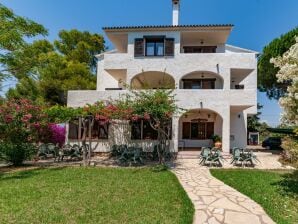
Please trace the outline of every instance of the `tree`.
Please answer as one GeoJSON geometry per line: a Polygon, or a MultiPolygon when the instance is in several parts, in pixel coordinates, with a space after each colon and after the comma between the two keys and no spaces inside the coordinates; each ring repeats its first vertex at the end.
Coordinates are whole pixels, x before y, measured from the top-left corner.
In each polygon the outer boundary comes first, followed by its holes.
{"type": "Polygon", "coordinates": [[[276,57],[283,55],[295,42],[295,36],[298,35],[298,27],[297,27],[285,34],[280,36],[280,37],[273,40],[268,45],[264,47],[263,52],[259,58],[258,63],[258,89],[262,92],[266,92],[267,96],[271,99],[278,99],[286,93],[288,85],[290,85],[289,81],[283,82],[277,82],[276,72],[277,74],[278,70],[272,63],[270,63],[270,59],[276,57]]]}
{"type": "Polygon", "coordinates": [[[41,25],[29,19],[15,15],[13,11],[4,6],[5,5],[0,4],[0,63],[1,67],[0,74],[0,84],[7,78],[14,76],[24,69],[27,69],[28,65],[25,63],[18,64],[17,66],[11,67],[7,64],[11,61],[11,54],[20,50],[24,47],[28,45],[25,40],[25,39],[37,36],[38,35],[47,35],[47,30],[41,25]]]}
{"type": "Polygon", "coordinates": [[[173,114],[178,113],[180,109],[176,105],[172,89],[158,89],[154,91],[150,90],[136,91],[132,91],[132,96],[133,100],[132,106],[134,115],[133,119],[144,118],[142,119],[148,120],[152,128],[157,131],[158,135],[157,139],[158,141],[157,149],[158,151],[159,163],[164,165],[166,157],[170,152],[170,144],[171,122],[173,114]]]}
{"type": "Polygon", "coordinates": [[[90,67],[91,71],[96,71],[97,60],[95,55],[100,53],[105,50],[104,42],[105,43],[103,36],[96,34],[92,34],[86,31],[82,32],[74,29],[67,31],[62,29],[59,33],[59,39],[54,41],[54,45],[59,52],[67,57],[67,60],[85,63],[90,67]]]}
{"type": "Polygon", "coordinates": [[[292,83],[288,87],[285,96],[281,97],[279,101],[282,108],[283,108],[284,112],[282,117],[283,121],[287,124],[294,125],[298,125],[298,96],[297,98],[298,90],[298,37],[296,37],[296,43],[291,46],[290,49],[281,56],[279,56],[270,60],[276,68],[280,68],[276,75],[278,83],[285,83],[283,82],[292,83]]]}
{"type": "Polygon", "coordinates": [[[257,106],[258,111],[257,114],[251,116],[247,118],[247,130],[250,131],[258,131],[258,127],[259,128],[261,124],[260,122],[260,118],[261,112],[258,110],[260,110],[264,107],[258,103],[257,106]]]}
{"type": "Polygon", "coordinates": [[[53,44],[45,40],[40,40],[36,41],[17,52],[11,55],[11,59],[9,65],[12,68],[19,64],[27,61],[31,62],[29,68],[17,74],[19,81],[15,88],[9,90],[6,97],[24,97],[32,99],[38,99],[54,105],[55,104],[65,105],[67,97],[67,90],[73,90],[96,89],[96,78],[95,74],[96,68],[96,61],[94,55],[100,53],[105,49],[103,37],[97,34],[92,34],[88,32],[83,32],[76,30],[69,31],[63,30],[59,34],[59,39],[55,40],[53,44]],[[27,91],[28,84],[34,91],[27,91]]]}

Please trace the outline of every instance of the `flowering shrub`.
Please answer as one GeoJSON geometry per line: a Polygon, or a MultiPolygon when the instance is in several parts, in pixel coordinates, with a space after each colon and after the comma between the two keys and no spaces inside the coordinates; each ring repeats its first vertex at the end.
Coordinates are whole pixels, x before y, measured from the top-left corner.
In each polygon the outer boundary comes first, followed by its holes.
{"type": "Polygon", "coordinates": [[[50,124],[49,127],[51,133],[50,138],[48,142],[50,142],[56,145],[57,143],[61,148],[65,142],[65,138],[66,130],[65,126],[54,124],[50,124]]]}
{"type": "Polygon", "coordinates": [[[39,133],[43,132],[47,125],[46,116],[42,111],[42,107],[36,104],[29,100],[25,99],[18,100],[12,100],[4,102],[0,107],[0,132],[1,140],[5,142],[24,143],[32,143],[38,141],[39,137],[39,133]]]}
{"type": "Polygon", "coordinates": [[[42,107],[30,101],[31,100],[22,99],[20,100],[14,100],[6,101],[0,105],[0,135],[1,139],[0,144],[0,159],[4,160],[13,164],[14,165],[20,165],[25,159],[29,159],[34,152],[36,152],[36,149],[33,143],[37,142],[43,134],[47,132],[47,122],[46,115],[42,111],[42,107]]]}
{"type": "Polygon", "coordinates": [[[286,52],[283,55],[276,58],[273,58],[269,61],[274,64],[274,66],[280,69],[276,75],[278,83],[288,83],[287,92],[284,97],[280,98],[279,102],[284,111],[282,118],[284,122],[290,124],[294,125],[298,125],[298,112],[297,114],[298,108],[298,68],[298,37],[296,37],[296,43],[286,52]]]}

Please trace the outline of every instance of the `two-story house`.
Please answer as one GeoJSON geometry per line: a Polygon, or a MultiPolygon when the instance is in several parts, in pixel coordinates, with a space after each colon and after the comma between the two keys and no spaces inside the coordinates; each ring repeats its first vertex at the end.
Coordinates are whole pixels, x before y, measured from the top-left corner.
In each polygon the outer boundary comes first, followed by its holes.
{"type": "MultiPolygon", "coordinates": [[[[127,91],[125,83],[136,89],[175,88],[174,92],[178,106],[187,110],[184,114],[175,116],[172,121],[172,134],[171,139],[172,149],[176,151],[187,148],[198,148],[212,145],[211,135],[216,134],[222,137],[222,147],[224,152],[228,153],[231,147],[245,147],[247,143],[247,116],[257,113],[257,52],[233,46],[227,44],[227,40],[234,25],[226,24],[204,25],[179,25],[180,0],[172,0],[173,12],[173,25],[147,26],[108,27],[102,28],[115,47],[115,50],[98,55],[97,80],[97,90],[87,91],[68,91],[68,106],[76,107],[102,100],[115,99],[127,91]]],[[[130,127],[131,144],[153,145],[156,134],[144,120],[130,127]]],[[[97,151],[109,152],[109,134],[111,126],[102,127],[98,124],[93,139],[97,151]]],[[[77,133],[70,124],[69,140],[76,139],[77,133]]]]}

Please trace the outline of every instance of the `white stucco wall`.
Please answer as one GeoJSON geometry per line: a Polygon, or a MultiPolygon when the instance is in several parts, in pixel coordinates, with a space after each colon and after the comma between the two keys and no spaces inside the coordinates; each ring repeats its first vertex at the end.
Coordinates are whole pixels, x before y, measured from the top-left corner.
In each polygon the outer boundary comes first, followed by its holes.
{"type": "MultiPolygon", "coordinates": [[[[93,103],[100,100],[116,99],[123,94],[127,93],[126,90],[121,90],[105,91],[105,88],[119,88],[119,79],[126,83],[130,83],[135,76],[143,72],[152,71],[166,72],[174,78],[176,88],[175,93],[178,106],[187,110],[204,108],[216,112],[222,119],[221,124],[215,126],[215,133],[221,133],[223,141],[223,150],[228,153],[230,148],[235,146],[242,147],[246,147],[246,114],[253,114],[257,112],[256,108],[257,102],[257,62],[255,53],[244,49],[234,48],[221,43],[217,45],[217,53],[185,54],[180,52],[180,33],[177,31],[170,31],[166,32],[128,32],[128,42],[127,53],[109,53],[101,55],[98,64],[97,87],[97,91],[69,91],[68,96],[68,106],[76,107],[83,106],[87,103],[93,103]],[[135,38],[140,38],[147,35],[165,35],[166,37],[175,39],[175,55],[172,57],[134,57],[134,42],[135,38]],[[190,90],[180,89],[181,79],[186,75],[193,72],[201,72],[201,71],[213,73],[216,77],[216,89],[204,90],[190,90]],[[245,69],[249,71],[241,80],[240,84],[244,84],[245,88],[242,90],[231,89],[231,69],[245,69]],[[243,109],[236,112],[230,108],[238,107],[243,109]],[[242,116],[239,120],[238,116],[239,112],[242,116]],[[230,140],[232,134],[234,139],[230,140]],[[119,69],[119,73],[114,71],[119,69]]],[[[173,149],[177,151],[180,132],[179,131],[179,117],[182,115],[178,115],[173,120],[173,136],[172,141],[173,149]]],[[[99,143],[103,146],[97,148],[100,150],[108,150],[104,143],[99,143]]],[[[137,144],[142,144],[146,141],[142,141],[137,144]]]]}

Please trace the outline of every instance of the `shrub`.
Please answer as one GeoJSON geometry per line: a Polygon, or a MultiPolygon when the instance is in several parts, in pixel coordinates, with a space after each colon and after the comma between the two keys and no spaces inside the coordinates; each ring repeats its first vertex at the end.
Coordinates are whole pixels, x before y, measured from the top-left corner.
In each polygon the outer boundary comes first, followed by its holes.
{"type": "Polygon", "coordinates": [[[65,141],[66,130],[65,126],[60,125],[56,124],[52,124],[48,127],[50,128],[51,136],[49,140],[49,142],[50,142],[56,145],[57,143],[61,148],[64,145],[65,141]]]}
{"type": "Polygon", "coordinates": [[[1,143],[0,144],[0,159],[12,164],[12,165],[17,166],[22,165],[22,164],[26,159],[30,159],[36,152],[36,148],[33,144],[29,143],[13,143],[3,142],[1,143]]]}
{"type": "Polygon", "coordinates": [[[298,165],[298,139],[294,137],[286,136],[288,137],[283,138],[282,144],[282,148],[284,149],[283,155],[282,156],[284,161],[288,162],[294,165],[298,165]]]}

